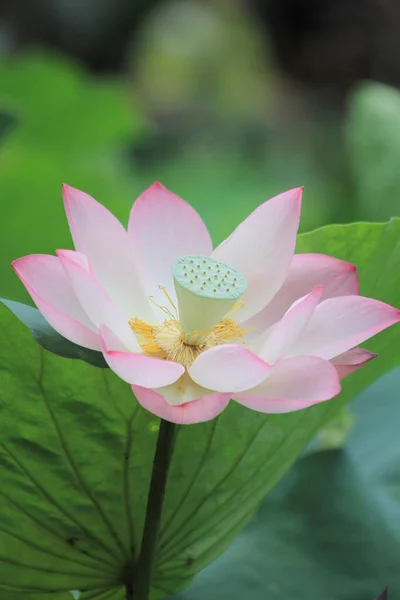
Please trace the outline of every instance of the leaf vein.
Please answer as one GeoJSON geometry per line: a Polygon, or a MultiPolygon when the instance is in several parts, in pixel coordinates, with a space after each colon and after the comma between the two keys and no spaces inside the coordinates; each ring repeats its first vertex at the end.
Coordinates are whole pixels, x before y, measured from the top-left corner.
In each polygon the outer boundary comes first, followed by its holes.
{"type": "Polygon", "coordinates": [[[127,553],[126,549],[117,534],[104,511],[82,477],[66,442],[56,417],[52,409],[48,400],[46,391],[43,385],[42,380],[44,374],[44,370],[43,349],[41,352],[41,366],[39,379],[34,379],[42,395],[44,403],[46,407],[55,430],[59,439],[60,445],[69,463],[77,481],[83,491],[96,509],[98,514],[108,529],[118,548],[124,558],[128,558],[129,554],[127,553]]]}
{"type": "Polygon", "coordinates": [[[68,513],[64,507],[60,506],[54,497],[50,495],[47,491],[36,479],[3,442],[1,445],[14,461],[25,475],[34,485],[49,503],[53,506],[65,517],[81,530],[85,535],[99,546],[108,554],[113,557],[113,562],[106,561],[105,558],[101,561],[115,568],[118,563],[109,548],[96,536],[74,517],[68,513]]]}

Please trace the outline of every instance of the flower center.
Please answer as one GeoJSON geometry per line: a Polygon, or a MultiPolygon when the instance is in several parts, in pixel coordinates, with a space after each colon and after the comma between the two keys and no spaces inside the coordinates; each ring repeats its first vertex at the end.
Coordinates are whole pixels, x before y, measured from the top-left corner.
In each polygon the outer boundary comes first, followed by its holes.
{"type": "Polygon", "coordinates": [[[237,301],[247,289],[247,283],[244,277],[236,270],[211,258],[199,255],[187,255],[175,261],[172,269],[178,302],[179,312],[167,291],[162,288],[170,306],[159,306],[168,318],[160,325],[153,325],[136,318],[129,320],[129,324],[145,354],[155,357],[180,363],[187,369],[200,354],[213,346],[231,343],[244,343],[245,332],[228,314],[244,304],[237,301]]]}
{"type": "Polygon", "coordinates": [[[158,358],[177,362],[183,365],[186,369],[190,367],[199,354],[212,347],[223,344],[232,343],[244,343],[243,338],[246,330],[240,328],[233,319],[225,318],[209,331],[196,331],[189,334],[184,333],[178,320],[173,319],[167,320],[161,325],[155,326],[138,319],[131,319],[128,323],[135,334],[139,344],[145,354],[158,358]]]}
{"type": "Polygon", "coordinates": [[[186,255],[175,261],[172,268],[179,309],[179,318],[183,331],[190,332],[207,329],[217,324],[237,302],[247,289],[247,283],[244,277],[236,270],[229,266],[214,259],[200,255],[186,255]]]}

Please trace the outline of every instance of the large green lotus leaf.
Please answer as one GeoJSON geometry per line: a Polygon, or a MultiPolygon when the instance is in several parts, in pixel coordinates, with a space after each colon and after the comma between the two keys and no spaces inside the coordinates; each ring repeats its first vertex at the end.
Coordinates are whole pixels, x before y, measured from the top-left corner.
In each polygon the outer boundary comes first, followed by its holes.
{"type": "Polygon", "coordinates": [[[9,308],[18,318],[23,323],[29,328],[35,340],[45,349],[59,356],[83,360],[94,366],[108,368],[108,366],[101,352],[82,347],[68,340],[55,331],[45,319],[38,309],[32,307],[21,303],[0,298],[0,302],[9,308]]]}
{"type": "MultiPolygon", "coordinates": [[[[26,327],[4,306],[0,306],[0,381],[2,418],[0,424],[0,588],[11,590],[18,583],[18,590],[49,592],[80,589],[84,600],[119,600],[123,599],[122,582],[128,576],[139,545],[151,466],[159,421],[137,405],[129,387],[108,370],[94,368],[83,362],[64,359],[46,352],[34,341],[26,327]]],[[[212,422],[180,428],[168,485],[153,588],[153,599],[161,598],[177,592],[200,570],[222,552],[253,515],[265,494],[284,474],[318,429],[362,389],[400,361],[399,331],[392,328],[365,345],[382,356],[345,381],[341,397],[304,411],[285,415],[262,415],[232,403],[223,414],[212,422]]],[[[344,227],[334,225],[299,238],[299,251],[325,252],[346,258],[359,265],[363,292],[400,306],[400,283],[396,274],[400,263],[400,221],[393,221],[389,224],[357,224],[344,227]]]]}
{"type": "Polygon", "coordinates": [[[347,133],[348,158],[351,169],[353,188],[353,194],[357,207],[357,213],[364,219],[372,220],[385,219],[400,213],[400,175],[398,167],[400,159],[400,93],[397,89],[378,83],[364,83],[358,87],[350,99],[348,116],[347,133]]]}
{"type": "Polygon", "coordinates": [[[176,598],[183,600],[200,600],[204,598],[223,600],[263,600],[272,596],[284,600],[318,600],[325,598],[340,600],[363,600],[374,597],[387,585],[393,598],[400,597],[400,439],[398,435],[400,408],[398,393],[400,378],[400,369],[395,369],[358,396],[352,406],[356,425],[343,451],[325,451],[310,455],[298,462],[264,501],[255,518],[221,557],[203,571],[188,589],[176,598]]]}
{"type": "Polygon", "coordinates": [[[56,248],[68,248],[72,246],[61,197],[61,184],[64,182],[84,190],[96,197],[117,215],[126,219],[133,196],[131,188],[131,177],[121,154],[127,144],[141,134],[143,128],[132,94],[129,102],[121,85],[111,81],[99,81],[89,76],[76,65],[62,58],[44,54],[34,54],[0,62],[0,74],[2,107],[9,107],[17,117],[17,125],[9,130],[0,148],[1,171],[0,184],[1,237],[0,296],[30,302],[28,295],[8,265],[16,258],[33,252],[54,254],[56,248]]]}

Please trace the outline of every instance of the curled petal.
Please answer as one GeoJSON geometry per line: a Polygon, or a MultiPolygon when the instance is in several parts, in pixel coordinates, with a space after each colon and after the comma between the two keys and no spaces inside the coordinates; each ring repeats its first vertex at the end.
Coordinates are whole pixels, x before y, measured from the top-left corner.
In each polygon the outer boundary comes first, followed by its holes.
{"type": "Polygon", "coordinates": [[[331,362],[335,366],[340,378],[343,378],[355,371],[378,356],[378,355],[358,347],[355,347],[332,359],[331,362]]]}
{"type": "Polygon", "coordinates": [[[100,334],[104,358],[111,369],[122,379],[127,382],[138,386],[156,388],[169,385],[178,380],[184,374],[184,367],[177,363],[170,361],[166,361],[141,354],[130,352],[124,348],[122,343],[108,327],[102,326],[100,330],[100,334]]]}
{"type": "Polygon", "coordinates": [[[241,345],[228,344],[214,347],[206,351],[199,355],[188,370],[191,378],[199,385],[212,390],[223,393],[238,392],[248,389],[257,385],[263,381],[267,376],[271,368],[265,361],[255,354],[241,345]]]}
{"type": "Polygon", "coordinates": [[[309,355],[318,356],[329,360],[342,353],[354,347],[400,320],[400,310],[374,299],[358,296],[345,296],[337,298],[330,298],[319,304],[306,327],[291,350],[291,355],[309,355]]]}
{"type": "Polygon", "coordinates": [[[283,360],[274,367],[265,381],[260,385],[244,393],[234,394],[231,398],[247,407],[263,413],[283,413],[296,411],[330,399],[340,393],[340,386],[339,377],[334,366],[328,361],[316,357],[302,356],[283,360]]]}
{"type": "Polygon", "coordinates": [[[241,313],[242,320],[248,319],[264,308],[277,292],[285,280],[293,258],[301,206],[302,188],[296,188],[273,198],[260,206],[244,221],[237,228],[213,253],[213,257],[237,269],[247,280],[248,288],[242,299],[245,305],[241,313]]]}
{"type": "Polygon", "coordinates": [[[39,310],[52,327],[65,338],[84,347],[96,350],[101,350],[100,340],[95,326],[82,307],[70,283],[65,274],[59,259],[55,256],[45,255],[29,255],[14,261],[12,265],[16,273],[20,278],[39,310]]]}
{"type": "Polygon", "coordinates": [[[223,411],[227,406],[230,400],[229,394],[212,394],[187,403],[173,406],[167,403],[161,395],[153,390],[133,385],[132,389],[139,403],[148,411],[165,420],[179,424],[191,424],[205,422],[213,419],[223,411]]]}

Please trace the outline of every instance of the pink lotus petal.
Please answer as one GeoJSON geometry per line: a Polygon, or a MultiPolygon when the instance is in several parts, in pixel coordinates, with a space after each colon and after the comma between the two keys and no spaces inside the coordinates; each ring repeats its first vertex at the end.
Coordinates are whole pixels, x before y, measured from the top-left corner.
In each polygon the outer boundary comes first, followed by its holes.
{"type": "Polygon", "coordinates": [[[342,353],[354,347],[400,320],[400,310],[377,300],[358,296],[345,296],[337,298],[330,298],[319,304],[305,329],[291,350],[291,355],[309,355],[318,356],[329,360],[342,353]]]}
{"type": "Polygon", "coordinates": [[[173,406],[182,405],[193,401],[203,397],[208,396],[214,393],[213,391],[198,385],[191,379],[186,371],[183,377],[174,383],[170,385],[157,389],[157,391],[169,405],[173,406]]]}
{"type": "Polygon", "coordinates": [[[16,260],[11,264],[25,286],[39,310],[52,327],[65,338],[84,347],[96,350],[101,350],[100,341],[94,325],[81,306],[66,276],[58,258],[54,256],[37,254],[26,256],[16,260]]]}
{"type": "Polygon", "coordinates": [[[148,292],[156,298],[160,296],[159,286],[165,286],[171,297],[175,299],[175,290],[172,275],[172,265],[175,260],[186,254],[200,254],[208,256],[212,253],[212,242],[206,226],[198,214],[190,205],[157,182],[151,185],[135,202],[132,208],[129,221],[128,231],[144,273],[147,278],[148,292]]]}
{"type": "Polygon", "coordinates": [[[100,333],[103,353],[106,361],[109,366],[120,378],[129,383],[144,387],[158,388],[172,384],[176,381],[184,374],[185,370],[183,366],[175,362],[163,360],[141,354],[130,352],[123,348],[121,342],[107,326],[101,326],[100,333]]]}
{"type": "Polygon", "coordinates": [[[223,411],[227,406],[230,400],[229,394],[214,394],[180,405],[172,406],[168,404],[160,394],[150,389],[133,385],[132,389],[139,403],[148,411],[165,420],[179,424],[191,424],[205,422],[213,419],[223,411]]]}
{"type": "Polygon", "coordinates": [[[296,188],[280,195],[266,202],[259,207],[244,221],[237,228],[213,253],[213,257],[237,269],[247,279],[248,289],[242,299],[245,304],[244,309],[239,312],[242,320],[248,319],[263,309],[281,287],[287,276],[293,257],[300,214],[302,188],[296,188]]]}
{"type": "Polygon", "coordinates": [[[378,355],[358,347],[355,347],[332,359],[331,362],[335,366],[340,378],[343,378],[355,371],[378,356],[378,355]]]}
{"type": "Polygon", "coordinates": [[[263,383],[255,388],[244,393],[234,394],[231,398],[247,407],[260,412],[273,414],[290,412],[302,409],[320,402],[328,400],[340,393],[339,377],[334,366],[328,361],[315,357],[303,356],[284,360],[277,364],[263,383]]]}
{"type": "Polygon", "coordinates": [[[264,380],[271,368],[269,365],[258,356],[243,346],[234,344],[227,344],[214,347],[204,352],[197,357],[188,371],[191,378],[199,385],[212,390],[223,393],[236,392],[246,390],[259,384],[264,380]]]}
{"type": "Polygon", "coordinates": [[[127,318],[138,317],[145,320],[151,319],[153,314],[135,263],[133,247],[127,232],[116,218],[103,206],[87,194],[69,186],[63,184],[63,195],[66,213],[76,250],[87,256],[92,266],[94,273],[112,299],[117,302],[120,308],[127,318]]]}
{"type": "Polygon", "coordinates": [[[251,328],[255,331],[263,331],[281,319],[290,306],[299,298],[304,296],[317,286],[322,285],[324,289],[321,301],[334,296],[359,295],[359,287],[356,267],[350,263],[322,254],[296,254],[293,258],[287,278],[278,292],[265,308],[242,326],[251,328]]]}
{"type": "Polygon", "coordinates": [[[103,288],[92,273],[90,268],[85,268],[85,258],[79,253],[67,250],[58,250],[57,254],[67,277],[80,303],[85,311],[90,317],[91,320],[98,329],[103,325],[108,326],[124,344],[127,349],[134,352],[140,350],[135,337],[126,319],[114,301],[110,299],[103,288]]]}
{"type": "Polygon", "coordinates": [[[322,296],[323,290],[323,286],[318,286],[308,295],[293,304],[282,318],[276,325],[268,336],[259,353],[260,357],[268,363],[271,364],[275,362],[286,354],[307,325],[322,296]]]}

